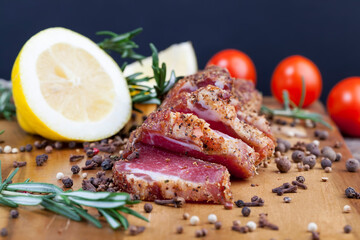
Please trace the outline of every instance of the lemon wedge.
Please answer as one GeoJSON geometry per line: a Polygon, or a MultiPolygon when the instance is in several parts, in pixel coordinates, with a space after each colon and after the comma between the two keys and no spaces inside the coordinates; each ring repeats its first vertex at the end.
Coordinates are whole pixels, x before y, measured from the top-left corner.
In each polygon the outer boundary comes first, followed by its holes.
{"type": "MultiPolygon", "coordinates": [[[[176,76],[185,76],[190,75],[196,73],[198,69],[197,65],[197,61],[194,49],[190,41],[172,45],[166,49],[158,53],[160,63],[165,62],[167,70],[166,76],[166,80],[170,79],[171,69],[175,71],[176,76]]],[[[141,63],[137,61],[126,66],[124,73],[125,77],[135,73],[144,73],[138,77],[149,77],[153,76],[152,63],[152,57],[147,57],[141,61],[141,63]]],[[[155,85],[155,80],[153,79],[148,82],[141,83],[151,86],[155,85]]]]}
{"type": "Polygon", "coordinates": [[[130,95],[126,81],[119,67],[113,59],[88,38],[65,28],[49,28],[38,33],[28,40],[18,55],[12,71],[13,95],[17,111],[17,116],[20,126],[27,132],[40,135],[48,139],[59,140],[93,141],[109,137],[118,132],[129,120],[132,108],[130,95]]]}

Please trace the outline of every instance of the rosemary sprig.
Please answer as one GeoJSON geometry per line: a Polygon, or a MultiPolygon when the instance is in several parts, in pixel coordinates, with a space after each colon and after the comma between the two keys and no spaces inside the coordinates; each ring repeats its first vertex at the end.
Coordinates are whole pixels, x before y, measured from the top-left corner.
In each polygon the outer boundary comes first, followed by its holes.
{"type": "Polygon", "coordinates": [[[88,213],[84,207],[96,209],[101,213],[113,229],[117,229],[121,227],[127,229],[129,225],[128,220],[119,212],[132,215],[148,222],[147,219],[135,211],[125,206],[139,203],[139,201],[134,201],[130,199],[130,195],[126,193],[96,192],[92,192],[80,190],[76,191],[64,191],[55,185],[47,183],[38,183],[27,180],[22,183],[15,183],[9,184],[20,168],[16,168],[7,179],[2,182],[1,173],[1,160],[0,162],[0,204],[12,207],[17,207],[21,205],[28,206],[41,206],[50,211],[75,221],[79,221],[86,220],[101,229],[102,225],[98,219],[88,213]]]}
{"type": "MultiPolygon", "coordinates": [[[[103,40],[103,41],[97,44],[104,50],[109,52],[112,51],[116,52],[120,54],[122,58],[127,58],[135,60],[140,60],[144,58],[144,56],[135,52],[134,49],[140,48],[139,47],[132,39],[137,35],[142,32],[143,28],[138,28],[136,29],[126,33],[121,34],[117,34],[113,32],[109,31],[100,31],[95,34],[100,35],[105,35],[110,37],[103,40]]],[[[124,70],[125,67],[127,63],[126,62],[122,65],[121,69],[124,70]]]]}
{"type": "Polygon", "coordinates": [[[12,92],[11,88],[4,85],[0,83],[0,117],[2,117],[8,120],[11,120],[13,116],[14,117],[16,113],[15,108],[15,106],[12,99],[12,92]]]}
{"type": "Polygon", "coordinates": [[[327,122],[323,120],[322,115],[315,113],[310,112],[302,109],[306,94],[306,87],[304,78],[302,78],[302,89],[300,102],[298,107],[294,102],[290,101],[289,95],[287,90],[283,90],[283,99],[284,103],[283,104],[283,109],[271,109],[263,105],[261,108],[261,112],[262,112],[269,115],[276,116],[280,116],[301,119],[309,119],[315,122],[316,122],[320,123],[329,128],[332,129],[331,125],[327,123],[327,122]],[[290,104],[292,106],[292,110],[290,106],[290,104]]]}

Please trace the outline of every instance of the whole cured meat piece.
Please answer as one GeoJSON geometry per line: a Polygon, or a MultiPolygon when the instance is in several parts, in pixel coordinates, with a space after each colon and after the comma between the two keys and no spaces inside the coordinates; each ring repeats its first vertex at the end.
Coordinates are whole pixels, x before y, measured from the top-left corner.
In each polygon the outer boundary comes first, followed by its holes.
{"type": "Polygon", "coordinates": [[[137,144],[136,149],[136,158],[129,160],[122,160],[116,162],[113,169],[115,184],[120,187],[120,191],[124,191],[129,193],[138,195],[141,200],[147,200],[152,201],[156,199],[171,199],[177,196],[182,197],[187,201],[194,202],[205,202],[226,204],[224,203],[232,201],[232,195],[230,189],[229,173],[224,166],[199,160],[194,158],[171,153],[165,150],[161,150],[155,147],[137,144]]]}
{"type": "Polygon", "coordinates": [[[183,92],[174,99],[174,101],[168,101],[169,105],[164,107],[169,107],[174,112],[190,113],[194,114],[205,121],[210,124],[211,129],[219,131],[235,138],[239,138],[252,147],[260,154],[259,162],[254,163],[257,165],[261,161],[273,155],[275,145],[274,141],[257,128],[244,122],[239,120],[234,106],[231,104],[234,100],[230,93],[212,85],[208,85],[190,93],[183,92]]]}
{"type": "Polygon", "coordinates": [[[123,154],[126,157],[136,150],[136,143],[142,143],[168,150],[177,153],[220,164],[225,165],[233,176],[241,178],[247,178],[253,176],[255,172],[255,163],[258,162],[259,156],[254,150],[240,139],[236,139],[230,136],[210,128],[209,124],[205,121],[192,114],[186,114],[177,112],[173,112],[169,110],[159,110],[150,114],[141,126],[131,133],[129,140],[123,154]]]}

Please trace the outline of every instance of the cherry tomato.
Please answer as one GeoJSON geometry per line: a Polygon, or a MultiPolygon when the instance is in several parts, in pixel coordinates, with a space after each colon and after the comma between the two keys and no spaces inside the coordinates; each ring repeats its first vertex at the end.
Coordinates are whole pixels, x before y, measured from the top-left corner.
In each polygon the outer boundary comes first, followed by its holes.
{"type": "Polygon", "coordinates": [[[283,90],[287,90],[289,93],[289,97],[295,104],[299,106],[300,101],[301,97],[302,87],[302,77],[304,78],[306,86],[306,94],[303,106],[304,107],[308,106],[317,100],[320,96],[322,89],[322,80],[320,72],[316,65],[309,59],[299,55],[293,55],[282,60],[275,69],[271,81],[271,89],[273,95],[278,101],[283,102],[283,90]]]}
{"type": "Polygon", "coordinates": [[[327,103],[327,108],[330,115],[341,131],[351,136],[360,137],[360,77],[350,77],[345,79],[344,79],[335,85],[335,86],[330,92],[328,96],[327,103]]]}
{"type": "Polygon", "coordinates": [[[207,64],[207,66],[212,65],[216,65],[227,69],[232,77],[252,81],[256,85],[256,70],[255,66],[250,57],[246,54],[238,50],[234,49],[227,49],[221,51],[217,53],[211,58],[207,64]]]}

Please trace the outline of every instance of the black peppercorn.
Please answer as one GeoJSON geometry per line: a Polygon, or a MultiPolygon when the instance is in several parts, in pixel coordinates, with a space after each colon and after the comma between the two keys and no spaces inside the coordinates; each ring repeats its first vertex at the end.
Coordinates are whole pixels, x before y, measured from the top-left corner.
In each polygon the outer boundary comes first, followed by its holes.
{"type": "Polygon", "coordinates": [[[73,180],[67,177],[62,179],[62,183],[63,183],[65,188],[71,188],[73,185],[73,180]]]}
{"type": "Polygon", "coordinates": [[[342,157],[342,154],[340,153],[336,153],[336,157],[335,161],[340,161],[342,157]]]}
{"type": "Polygon", "coordinates": [[[25,149],[27,152],[31,152],[33,148],[31,144],[27,144],[25,147],[25,149]]]}
{"type": "Polygon", "coordinates": [[[326,167],[331,167],[332,165],[332,161],[331,160],[327,158],[323,158],[321,161],[321,166],[324,170],[326,167]]]}
{"type": "Polygon", "coordinates": [[[301,176],[297,176],[296,179],[296,181],[301,182],[299,183],[304,183],[305,181],[305,177],[301,176]]]}
{"type": "Polygon", "coordinates": [[[245,202],[241,200],[237,200],[236,202],[235,200],[235,205],[238,207],[243,207],[244,203],[245,202]]]}
{"type": "Polygon", "coordinates": [[[346,225],[344,228],[344,233],[350,233],[352,231],[352,227],[350,225],[346,225]]]}
{"type": "Polygon", "coordinates": [[[153,208],[152,204],[148,203],[145,203],[144,208],[144,209],[146,213],[152,213],[150,212],[154,209],[153,208]]]}
{"type": "Polygon", "coordinates": [[[183,233],[183,227],[182,226],[178,226],[176,229],[176,232],[179,234],[183,233]]]}
{"type": "Polygon", "coordinates": [[[297,150],[293,152],[292,155],[292,160],[296,163],[302,162],[305,157],[305,155],[303,151],[297,150]]]}
{"type": "Polygon", "coordinates": [[[85,166],[89,166],[92,162],[92,160],[86,160],[85,165],[85,166]]]}
{"type": "Polygon", "coordinates": [[[275,151],[279,151],[280,153],[284,153],[286,150],[286,146],[282,143],[277,143],[279,144],[275,147],[275,151]]]}
{"type": "Polygon", "coordinates": [[[21,152],[25,152],[25,146],[20,146],[19,151],[21,152]]]}
{"type": "Polygon", "coordinates": [[[76,147],[76,142],[72,141],[68,143],[68,148],[73,149],[76,147]]]}
{"type": "Polygon", "coordinates": [[[285,148],[285,152],[288,152],[286,151],[290,150],[291,146],[291,143],[289,141],[279,138],[277,140],[277,144],[281,144],[280,143],[284,144],[285,148]]]}
{"type": "Polygon", "coordinates": [[[77,165],[73,165],[71,168],[72,173],[74,174],[78,174],[80,171],[80,167],[77,165]]]}
{"type": "Polygon", "coordinates": [[[359,165],[360,165],[358,160],[350,158],[350,160],[349,158],[346,162],[346,169],[350,172],[355,172],[359,169],[359,165]]]}
{"type": "Polygon", "coordinates": [[[10,212],[11,219],[12,218],[18,218],[19,214],[18,210],[14,209],[13,208],[10,212]]]}
{"type": "Polygon", "coordinates": [[[113,165],[113,162],[109,159],[105,159],[101,164],[102,169],[104,170],[108,170],[112,169],[113,165]]]}
{"type": "Polygon", "coordinates": [[[88,148],[90,149],[86,150],[86,155],[89,157],[93,157],[95,154],[93,150],[94,149],[88,148]]]}
{"type": "Polygon", "coordinates": [[[42,166],[44,163],[45,162],[48,160],[48,155],[46,154],[40,154],[42,155],[37,155],[35,160],[36,160],[37,167],[38,166],[42,166]]]}
{"type": "Polygon", "coordinates": [[[251,211],[252,210],[248,207],[244,207],[243,209],[242,207],[242,214],[244,217],[248,217],[250,215],[251,211]]]}
{"type": "Polygon", "coordinates": [[[218,222],[215,222],[215,229],[219,230],[220,228],[221,230],[222,225],[220,221],[216,221],[218,222]]]}
{"type": "Polygon", "coordinates": [[[2,228],[0,232],[0,236],[5,237],[8,235],[8,232],[6,228],[2,228]]]}
{"type": "Polygon", "coordinates": [[[349,187],[345,190],[345,194],[347,198],[355,198],[357,195],[357,193],[354,188],[350,187],[349,187]]]}

